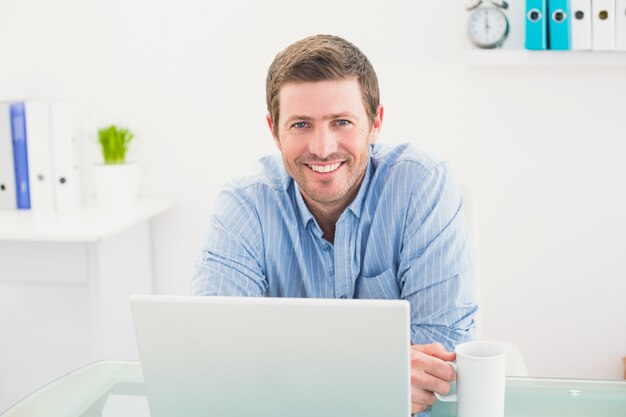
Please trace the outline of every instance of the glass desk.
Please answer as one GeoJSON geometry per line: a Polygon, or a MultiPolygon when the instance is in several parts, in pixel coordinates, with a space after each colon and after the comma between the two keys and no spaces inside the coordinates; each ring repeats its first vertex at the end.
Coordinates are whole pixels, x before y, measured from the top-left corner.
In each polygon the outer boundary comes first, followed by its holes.
{"type": "MultiPolygon", "coordinates": [[[[150,417],[147,399],[145,395],[141,365],[137,362],[121,362],[105,361],[88,365],[58,379],[36,391],[0,415],[4,417],[150,417]]],[[[626,416],[626,381],[609,381],[520,377],[507,377],[505,417],[615,417],[626,416]]],[[[432,417],[455,417],[455,404],[438,402],[432,408],[432,417]]]]}

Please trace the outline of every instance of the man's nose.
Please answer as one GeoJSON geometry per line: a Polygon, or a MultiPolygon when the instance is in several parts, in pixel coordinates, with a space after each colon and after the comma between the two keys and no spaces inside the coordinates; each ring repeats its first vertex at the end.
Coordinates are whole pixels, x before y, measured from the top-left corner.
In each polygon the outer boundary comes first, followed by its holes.
{"type": "Polygon", "coordinates": [[[317,129],[317,130],[311,139],[309,145],[309,152],[313,154],[322,159],[326,158],[333,154],[337,151],[337,143],[336,139],[332,133],[327,127],[317,129]]]}

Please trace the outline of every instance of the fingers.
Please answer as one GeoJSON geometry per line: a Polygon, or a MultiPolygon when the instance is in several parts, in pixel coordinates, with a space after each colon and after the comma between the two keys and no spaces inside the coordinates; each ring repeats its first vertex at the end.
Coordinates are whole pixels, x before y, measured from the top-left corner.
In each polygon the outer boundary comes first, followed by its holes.
{"type": "Polygon", "coordinates": [[[444,346],[440,343],[433,343],[425,345],[412,345],[411,347],[413,350],[420,351],[429,355],[436,357],[445,361],[454,361],[456,357],[456,353],[447,351],[444,346]]]}
{"type": "Polygon", "coordinates": [[[436,398],[434,392],[442,394],[447,394],[450,390],[450,385],[448,381],[454,380],[456,376],[453,369],[446,361],[455,359],[454,353],[447,352],[443,346],[438,343],[426,345],[413,345],[411,351],[411,413],[417,413],[425,410],[435,402],[436,398]]]}
{"type": "Polygon", "coordinates": [[[424,370],[416,367],[412,367],[411,372],[411,382],[412,386],[422,390],[426,390],[430,392],[436,392],[443,395],[448,393],[450,389],[450,384],[448,379],[441,378],[430,374],[424,370]]]}
{"type": "Polygon", "coordinates": [[[436,398],[432,392],[430,392],[412,387],[411,404],[411,414],[418,413],[427,409],[427,408],[435,403],[436,398]]]}
{"type": "Polygon", "coordinates": [[[411,353],[411,368],[412,378],[415,377],[419,379],[426,379],[430,380],[432,378],[426,378],[426,375],[434,377],[434,379],[442,380],[442,382],[454,380],[456,376],[452,366],[448,363],[436,357],[431,356],[423,352],[413,350],[411,353]]]}

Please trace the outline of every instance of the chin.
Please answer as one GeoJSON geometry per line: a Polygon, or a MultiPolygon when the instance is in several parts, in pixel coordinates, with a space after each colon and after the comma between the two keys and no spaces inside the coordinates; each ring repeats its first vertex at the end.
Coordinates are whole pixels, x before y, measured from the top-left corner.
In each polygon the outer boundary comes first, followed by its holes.
{"type": "Polygon", "coordinates": [[[318,193],[316,193],[312,195],[313,200],[323,204],[334,204],[340,202],[345,196],[345,194],[337,193],[333,194],[323,193],[324,194],[318,193]]]}

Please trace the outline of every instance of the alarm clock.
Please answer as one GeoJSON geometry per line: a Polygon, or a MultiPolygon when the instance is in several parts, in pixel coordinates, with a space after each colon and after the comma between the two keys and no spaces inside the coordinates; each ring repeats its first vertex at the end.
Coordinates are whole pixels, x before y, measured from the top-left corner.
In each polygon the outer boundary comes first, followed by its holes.
{"type": "Polygon", "coordinates": [[[483,6],[483,0],[469,0],[466,7],[470,12],[468,19],[468,36],[471,42],[479,48],[486,49],[496,48],[501,46],[507,38],[509,30],[509,22],[503,10],[507,8],[508,4],[503,0],[490,0],[490,5],[483,6]]]}

